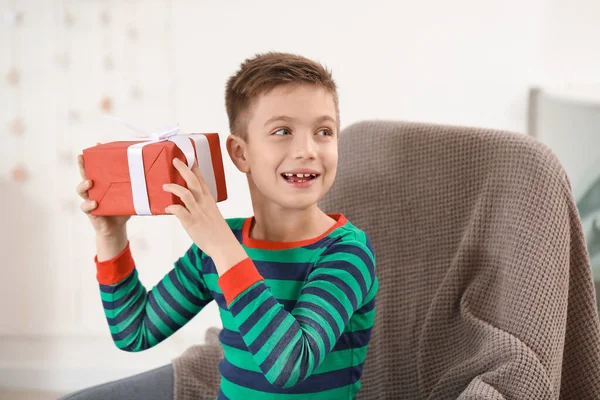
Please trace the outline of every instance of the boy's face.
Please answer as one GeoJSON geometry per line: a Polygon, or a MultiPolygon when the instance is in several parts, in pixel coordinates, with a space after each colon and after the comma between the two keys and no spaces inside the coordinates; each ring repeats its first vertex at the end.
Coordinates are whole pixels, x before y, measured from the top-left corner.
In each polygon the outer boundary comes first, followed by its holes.
{"type": "Polygon", "coordinates": [[[229,150],[233,160],[241,171],[247,173],[251,192],[254,202],[268,203],[286,209],[305,209],[316,204],[330,188],[335,178],[338,158],[337,115],[333,95],[325,89],[310,85],[287,85],[275,88],[256,99],[250,109],[247,128],[247,142],[236,140],[239,144],[238,152],[229,150]]]}

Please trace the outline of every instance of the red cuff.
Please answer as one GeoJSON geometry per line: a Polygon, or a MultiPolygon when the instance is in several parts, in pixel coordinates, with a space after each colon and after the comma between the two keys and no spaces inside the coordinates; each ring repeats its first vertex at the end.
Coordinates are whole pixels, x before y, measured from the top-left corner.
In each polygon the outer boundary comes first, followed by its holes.
{"type": "Polygon", "coordinates": [[[125,248],[122,252],[112,259],[101,262],[98,261],[97,254],[94,258],[94,262],[96,263],[97,271],[97,280],[100,284],[107,285],[113,285],[118,283],[125,279],[134,270],[135,266],[134,261],[130,249],[130,245],[128,241],[125,248]]]}
{"type": "Polygon", "coordinates": [[[236,264],[219,277],[218,283],[224,295],[227,305],[228,305],[238,296],[247,289],[259,281],[263,280],[263,277],[261,276],[250,258],[248,257],[236,264]]]}

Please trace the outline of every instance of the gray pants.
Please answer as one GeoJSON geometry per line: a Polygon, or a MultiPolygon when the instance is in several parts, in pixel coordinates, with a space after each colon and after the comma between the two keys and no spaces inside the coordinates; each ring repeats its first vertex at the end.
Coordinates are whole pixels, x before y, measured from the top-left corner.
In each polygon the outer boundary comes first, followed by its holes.
{"type": "Polygon", "coordinates": [[[102,384],[81,390],[67,395],[58,400],[119,400],[123,399],[132,400],[173,400],[174,396],[174,385],[173,366],[169,363],[168,365],[126,378],[115,381],[102,384]]]}

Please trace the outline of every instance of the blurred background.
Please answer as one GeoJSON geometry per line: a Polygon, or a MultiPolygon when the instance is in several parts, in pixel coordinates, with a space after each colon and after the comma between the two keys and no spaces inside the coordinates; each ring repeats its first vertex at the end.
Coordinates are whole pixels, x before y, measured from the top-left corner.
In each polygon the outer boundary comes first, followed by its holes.
{"type": "MultiPolygon", "coordinates": [[[[317,60],[332,70],[339,87],[342,128],[363,119],[392,119],[494,128],[532,135],[551,146],[567,169],[581,214],[596,276],[600,280],[600,4],[597,0],[525,0],[323,1],[305,0],[299,5],[279,1],[105,0],[0,0],[0,234],[3,277],[0,281],[0,394],[6,398],[20,398],[16,391],[66,392],[140,372],[169,362],[191,344],[202,343],[205,328],[221,325],[215,304],[210,305],[189,324],[156,348],[137,354],[121,352],[113,345],[101,306],[94,265],[95,246],[93,230],[80,210],[74,186],[80,181],[75,158],[83,149],[101,142],[131,138],[138,135],[104,117],[116,116],[146,131],[177,121],[185,132],[219,132],[222,144],[229,132],[224,104],[224,83],[244,59],[269,50],[298,53],[317,60]]],[[[191,242],[174,217],[133,218],[128,229],[141,280],[149,290],[170,268],[191,242]]],[[[245,177],[234,168],[223,147],[229,199],[218,205],[225,217],[252,215],[245,177]]]]}

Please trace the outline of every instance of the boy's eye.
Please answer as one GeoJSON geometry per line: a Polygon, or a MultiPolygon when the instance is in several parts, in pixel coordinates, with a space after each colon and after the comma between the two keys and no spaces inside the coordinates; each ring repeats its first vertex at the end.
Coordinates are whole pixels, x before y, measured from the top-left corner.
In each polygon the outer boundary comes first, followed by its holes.
{"type": "Polygon", "coordinates": [[[333,136],[333,132],[329,129],[327,128],[325,128],[320,130],[316,133],[322,133],[326,136],[333,136]]]}
{"type": "Polygon", "coordinates": [[[275,135],[285,135],[290,133],[289,129],[285,128],[281,128],[272,133],[275,135]]]}

